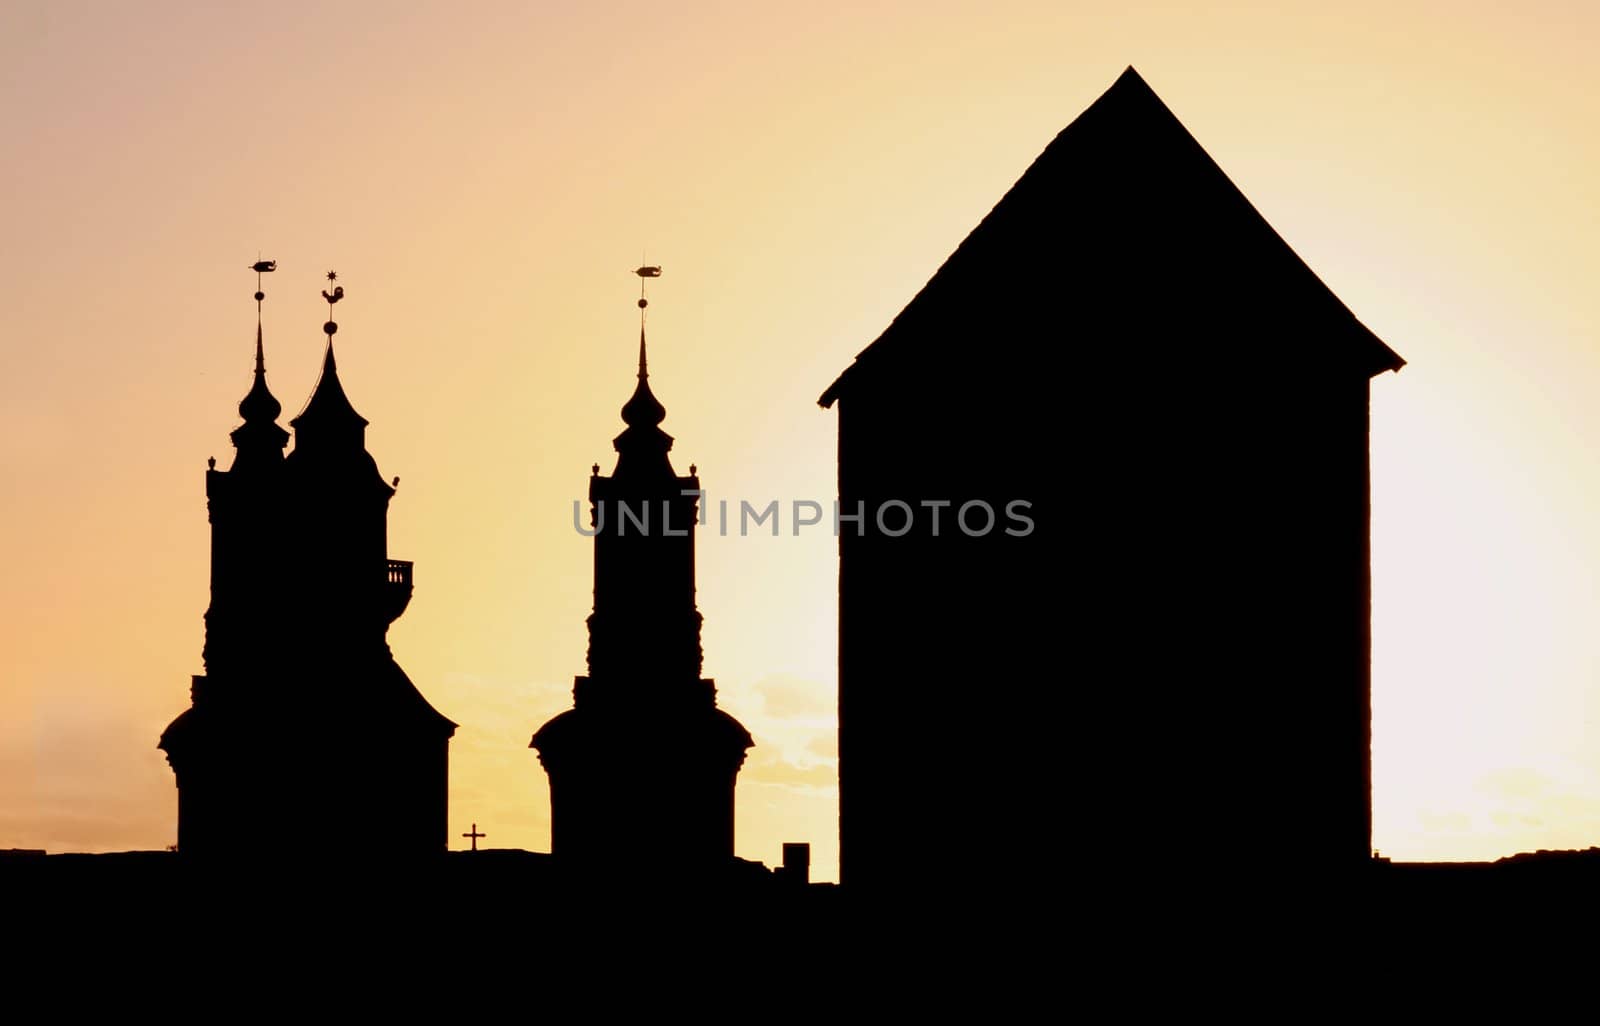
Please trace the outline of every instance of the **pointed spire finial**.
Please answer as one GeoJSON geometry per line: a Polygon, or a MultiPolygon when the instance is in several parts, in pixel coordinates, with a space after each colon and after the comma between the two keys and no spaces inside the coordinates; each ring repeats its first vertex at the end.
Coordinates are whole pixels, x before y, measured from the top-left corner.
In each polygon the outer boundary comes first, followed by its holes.
{"type": "Polygon", "coordinates": [[[249,268],[258,274],[258,286],[254,296],[258,306],[258,321],[260,314],[260,306],[265,297],[262,289],[261,274],[272,272],[276,270],[276,261],[259,259],[258,254],[258,261],[249,268]]]}
{"type": "Polygon", "coordinates": [[[641,280],[640,298],[637,303],[640,313],[640,340],[638,377],[643,381],[648,378],[645,336],[645,312],[648,306],[645,287],[647,279],[660,277],[662,269],[659,265],[642,265],[633,271],[641,280]]]}
{"type": "Polygon", "coordinates": [[[661,266],[644,265],[633,271],[641,280],[641,293],[638,303],[641,317],[638,376],[639,383],[633,395],[622,409],[623,420],[631,426],[657,426],[665,418],[665,410],[649,390],[645,336],[645,313],[648,303],[645,293],[645,280],[661,276],[661,266]]]}
{"type": "MultiPolygon", "coordinates": [[[[324,290],[320,293],[329,305],[329,320],[324,324],[323,329],[329,340],[330,352],[333,337],[339,327],[333,319],[333,308],[335,304],[344,298],[344,289],[342,285],[334,284],[332,291],[324,290]]],[[[331,283],[337,283],[337,271],[331,270],[326,273],[326,280],[331,283]]]]}
{"type": "Polygon", "coordinates": [[[261,274],[270,273],[276,271],[276,261],[260,259],[258,250],[258,261],[251,265],[250,269],[256,272],[258,278],[257,289],[254,294],[254,298],[257,303],[258,321],[256,369],[258,374],[264,373],[264,365],[261,334],[262,322],[262,303],[265,297],[262,287],[261,274]]]}
{"type": "Polygon", "coordinates": [[[258,309],[258,318],[255,354],[254,380],[251,389],[239,405],[239,413],[248,422],[273,422],[281,411],[281,407],[268,389],[265,380],[262,310],[264,294],[260,275],[276,271],[276,260],[259,260],[248,268],[258,274],[258,285],[254,295],[258,309]]]}

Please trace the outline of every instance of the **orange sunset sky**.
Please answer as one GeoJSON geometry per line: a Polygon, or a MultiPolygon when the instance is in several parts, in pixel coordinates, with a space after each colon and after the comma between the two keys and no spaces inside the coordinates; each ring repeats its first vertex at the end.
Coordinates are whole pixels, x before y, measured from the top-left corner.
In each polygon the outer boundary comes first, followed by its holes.
{"type": "MultiPolygon", "coordinates": [[[[176,839],[176,787],[156,743],[198,671],[207,590],[206,457],[231,458],[227,436],[250,378],[257,254],[281,262],[264,287],[268,379],[290,418],[310,393],[322,350],[322,273],[341,272],[339,367],[382,473],[403,480],[390,512],[390,555],[416,561],[417,597],[389,635],[396,656],[436,708],[461,724],[452,747],[451,834],[478,822],[490,845],[549,850],[547,782],[527,739],[568,701],[584,662],[592,547],[571,525],[593,461],[609,470],[636,346],[635,266],[643,253],[666,270],[651,292],[651,372],[681,473],[694,461],[712,499],[832,499],[835,419],[815,398],[893,316],[1048,142],[1131,63],[1310,266],[1409,366],[1373,382],[1374,846],[1399,859],[1463,859],[1600,843],[1600,288],[1600,8],[1582,3],[1105,4],[1053,3],[92,3],[7,0],[0,9],[0,734],[0,846],[92,851],[163,847],[176,839]]],[[[773,864],[783,840],[811,841],[818,878],[836,878],[835,541],[825,529],[789,535],[701,536],[698,573],[708,676],[758,741],[738,785],[737,853],[773,864]]],[[[1200,666],[1194,678],[1227,687],[1227,666],[1200,666]]],[[[957,807],[930,834],[964,828],[957,807]]],[[[1078,822],[1086,843],[1118,843],[1078,822]]]]}

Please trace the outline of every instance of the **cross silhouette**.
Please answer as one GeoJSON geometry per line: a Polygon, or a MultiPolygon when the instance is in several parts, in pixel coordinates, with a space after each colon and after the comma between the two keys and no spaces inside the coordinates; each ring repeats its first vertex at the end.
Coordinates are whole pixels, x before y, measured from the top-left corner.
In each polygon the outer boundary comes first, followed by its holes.
{"type": "Polygon", "coordinates": [[[471,850],[477,852],[477,842],[479,838],[486,837],[487,833],[482,833],[477,831],[476,823],[474,822],[471,827],[471,831],[462,834],[463,837],[471,839],[471,850]]]}

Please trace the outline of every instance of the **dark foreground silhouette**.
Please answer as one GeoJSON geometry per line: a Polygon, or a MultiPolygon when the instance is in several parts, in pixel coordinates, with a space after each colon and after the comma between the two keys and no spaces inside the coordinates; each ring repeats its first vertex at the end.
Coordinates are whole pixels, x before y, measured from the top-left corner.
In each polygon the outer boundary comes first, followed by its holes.
{"type": "Polygon", "coordinates": [[[840,506],[862,520],[840,530],[839,753],[842,884],[846,887],[926,889],[953,880],[1028,892],[1088,873],[1157,881],[1173,867],[1271,888],[1263,873],[1363,872],[1370,854],[1370,652],[1368,379],[1404,362],[1355,318],[1260,215],[1132,68],[1054,140],[896,318],[820,398],[838,412],[840,506]]]}
{"type": "Polygon", "coordinates": [[[193,994],[229,977],[194,975],[200,967],[266,977],[274,989],[326,978],[334,990],[370,986],[369,1001],[404,1003],[429,988],[472,980],[474,995],[513,992],[529,979],[592,980],[570,1000],[672,1002],[687,996],[630,992],[616,972],[670,973],[684,985],[759,986],[779,995],[861,984],[917,1007],[968,999],[975,988],[995,1007],[1043,994],[1070,1007],[1127,976],[1141,1004],[1263,998],[1309,972],[1341,979],[1320,1001],[1370,1003],[1372,987],[1421,986],[1424,966],[1449,961],[1440,982],[1460,979],[1463,952],[1492,956],[1499,972],[1584,939],[1588,897],[1600,882],[1600,850],[1523,856],[1486,864],[1374,864],[1336,880],[1303,867],[1240,859],[1276,883],[1269,893],[1232,888],[1230,877],[1198,872],[1177,856],[1159,879],[1087,873],[1029,894],[973,888],[973,880],[953,875],[945,886],[893,898],[858,888],[793,884],[749,862],[709,876],[662,873],[641,862],[601,877],[569,871],[550,855],[490,850],[400,860],[350,847],[222,870],[193,865],[174,853],[0,856],[0,891],[6,895],[10,940],[59,968],[148,966],[182,976],[193,994]],[[1181,980],[1202,974],[1204,991],[1147,988],[1153,970],[1181,980]],[[398,973],[407,960],[419,960],[417,980],[398,973]]]}
{"type": "MultiPolygon", "coordinates": [[[[1135,979],[1117,991],[1118,1011],[1166,993],[1194,1008],[1210,993],[1264,996],[1283,969],[1326,969],[1336,983],[1303,992],[1323,1007],[1393,964],[1415,977],[1421,955],[1559,928],[1600,879],[1600,851],[1541,853],[1484,864],[1394,864],[1371,857],[1368,390],[1371,377],[1403,364],[1305,267],[1132,69],[1056,139],[898,317],[821,398],[840,415],[840,537],[840,755],[842,886],[808,884],[803,851],[786,848],[782,872],[731,857],[732,790],[750,736],[719,710],[701,669],[692,536],[599,529],[589,665],[573,704],[532,739],[551,777],[557,853],[444,852],[443,759],[450,730],[388,658],[381,631],[404,607],[411,580],[381,544],[390,487],[378,479],[329,355],[290,460],[262,370],[242,408],[235,468],[211,480],[214,567],[205,678],[163,742],[181,779],[181,853],[0,856],[0,888],[39,951],[64,937],[126,936],[186,968],[249,956],[285,975],[405,946],[433,949],[539,999],[575,990],[591,1009],[636,981],[618,970],[683,965],[699,1008],[730,979],[761,979],[778,1002],[816,980],[864,979],[892,991],[896,1004],[956,1008],[949,996],[979,980],[991,1019],[1020,994],[1047,993],[1059,1007],[1108,966],[1135,979]],[[333,742],[361,736],[403,769],[378,781],[333,742]],[[559,974],[531,989],[535,952],[602,974],[599,989],[559,974]],[[294,647],[270,652],[260,625],[278,608],[293,609],[294,647]],[[313,785],[376,786],[353,829],[346,798],[313,785]],[[284,515],[316,511],[292,536],[306,563],[274,541],[284,515]]],[[[694,519],[698,473],[675,474],[640,342],[639,386],[624,410],[616,472],[592,477],[593,527],[603,499],[660,503],[674,530],[694,519]]],[[[390,975],[381,993],[396,995],[419,982],[390,975]]]]}

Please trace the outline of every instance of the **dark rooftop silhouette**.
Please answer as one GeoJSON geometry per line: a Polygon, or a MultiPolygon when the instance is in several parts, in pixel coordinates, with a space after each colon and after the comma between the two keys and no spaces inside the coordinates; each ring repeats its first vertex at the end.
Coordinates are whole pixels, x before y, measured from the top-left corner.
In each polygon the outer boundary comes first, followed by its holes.
{"type": "Polygon", "coordinates": [[[291,427],[302,430],[360,430],[370,423],[357,412],[348,397],[339,378],[333,344],[330,340],[325,352],[321,374],[302,411],[290,421],[291,427]]]}
{"type": "MultiPolygon", "coordinates": [[[[950,301],[945,292],[964,276],[994,280],[1010,274],[1028,281],[1038,276],[1030,261],[1053,258],[1040,237],[1053,234],[1062,271],[1102,251],[1103,233],[1138,230],[1138,245],[1154,250],[1168,245],[1189,251],[1183,236],[1206,238],[1223,229],[1230,241],[1223,257],[1235,288],[1214,293],[1216,303],[1244,300],[1268,283],[1285,291],[1285,307],[1296,311],[1296,320],[1282,325],[1285,336],[1304,333],[1311,344],[1345,346],[1362,353],[1372,373],[1399,369],[1406,362],[1359,321],[1266,221],[1131,65],[1096,102],[1064,128],[889,326],[855,361],[859,363],[891,358],[900,347],[914,344],[916,330],[938,317],[950,301]],[[1147,202],[1149,213],[1123,223],[1116,218],[1077,220],[1071,213],[1086,203],[1115,206],[1147,202]],[[1135,172],[1120,181],[1107,173],[1113,165],[1135,172]]],[[[822,395],[818,403],[827,408],[845,391],[856,368],[851,365],[822,395]]]]}
{"type": "Polygon", "coordinates": [[[1226,871],[1236,851],[1285,851],[1311,865],[1361,866],[1370,853],[1367,379],[1403,364],[1307,267],[1131,67],[1056,137],[887,327],[819,397],[821,406],[838,408],[840,509],[867,511],[860,530],[840,528],[840,866],[845,887],[926,887],[952,864],[966,867],[972,886],[1022,881],[1013,860],[1064,846],[1080,861],[1104,847],[1132,866],[1172,846],[1185,864],[1226,871]],[[941,859],[907,862],[931,823],[949,821],[951,839],[941,859]],[[939,788],[914,786],[908,773],[938,773],[939,788]]]}
{"type": "MultiPolygon", "coordinates": [[[[636,920],[670,905],[660,924],[777,936],[784,974],[806,957],[859,953],[870,970],[899,956],[882,938],[1036,948],[1037,929],[1008,929],[1011,919],[1092,912],[1140,943],[1181,916],[1167,899],[1180,891],[1224,914],[1193,919],[1208,933],[1261,909],[1344,943],[1357,928],[1517,915],[1533,896],[1550,909],[1600,872],[1600,850],[1532,853],[1478,864],[1397,864],[1371,856],[1368,379],[1404,365],[1294,254],[1132,68],[1059,134],[885,330],[820,397],[838,411],[840,504],[869,511],[840,534],[840,810],[844,888],[809,886],[810,847],[785,843],[780,871],[732,857],[734,785],[751,738],[704,679],[693,545],[699,474],[676,475],[663,406],[650,389],[643,330],[614,473],[589,478],[596,563],[587,675],[575,678],[573,707],[543,725],[531,740],[550,776],[554,854],[482,849],[473,821],[470,853],[445,853],[448,743],[456,725],[432,708],[390,655],[384,633],[412,599],[412,563],[387,558],[386,514],[394,489],[379,476],[333,356],[332,290],[322,377],[298,417],[293,454],[265,375],[258,276],[255,365],[230,470],[207,472],[213,571],[202,676],[160,742],[179,777],[179,851],[76,855],[0,850],[0,872],[39,929],[113,915],[234,957],[218,936],[253,934],[266,907],[294,922],[395,923],[418,938],[461,927],[463,910],[495,905],[510,923],[612,969],[617,958],[663,955],[626,937],[575,945],[579,925],[611,931],[603,894],[636,920]],[[1007,530],[969,531],[970,506],[1005,510],[1007,530]],[[914,519],[898,534],[880,519],[886,502],[906,505],[914,519]],[[361,838],[337,859],[321,841],[348,830],[361,838]],[[624,505],[667,521],[626,531],[624,505]],[[259,858],[245,874],[217,854],[259,858]]],[[[1090,929],[1090,946],[1124,949],[1090,929]]],[[[1258,930],[1271,946],[1292,934],[1258,930]]]]}

